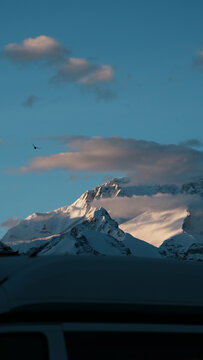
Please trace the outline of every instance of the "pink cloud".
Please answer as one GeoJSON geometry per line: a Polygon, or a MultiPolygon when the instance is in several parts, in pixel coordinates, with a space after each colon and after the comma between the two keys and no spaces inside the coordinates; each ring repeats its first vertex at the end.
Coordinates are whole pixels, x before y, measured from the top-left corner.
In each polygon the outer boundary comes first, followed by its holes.
{"type": "Polygon", "coordinates": [[[112,81],[112,80],[114,76],[114,69],[109,65],[102,65],[95,71],[94,71],[90,74],[80,79],[80,83],[82,84],[89,85],[94,85],[98,83],[107,82],[112,81]]]}
{"type": "Polygon", "coordinates": [[[54,38],[44,35],[37,36],[39,37],[25,39],[21,44],[11,43],[5,46],[3,50],[3,55],[12,61],[17,62],[29,62],[38,61],[43,59],[48,60],[55,60],[61,57],[68,52],[64,47],[64,46],[54,39],[54,38]]]}
{"type": "MultiPolygon", "coordinates": [[[[24,39],[21,44],[15,43],[10,43],[6,45],[0,53],[4,57],[16,63],[23,63],[44,62],[48,65],[55,65],[55,75],[50,78],[50,83],[54,84],[67,83],[72,83],[80,86],[81,90],[95,93],[97,100],[112,100],[116,95],[116,91],[108,86],[114,79],[114,70],[112,66],[108,64],[96,64],[87,59],[78,57],[69,57],[70,53],[64,46],[55,39],[49,36],[41,35],[33,38],[24,39]]],[[[24,102],[24,105],[31,107],[35,100],[31,98],[24,102]]]]}
{"type": "Polygon", "coordinates": [[[182,144],[176,145],[172,144],[168,145],[164,145],[153,142],[130,139],[126,139],[118,137],[103,138],[99,137],[88,138],[63,136],[60,140],[67,143],[68,151],[47,156],[39,156],[30,161],[27,166],[23,166],[17,169],[12,169],[8,172],[26,173],[31,172],[41,172],[50,170],[61,169],[69,170],[77,172],[81,171],[100,172],[106,173],[114,171],[118,171],[128,175],[136,182],[148,182],[152,183],[157,182],[161,183],[170,181],[176,182],[189,179],[192,177],[202,174],[203,170],[203,152],[182,144]]]}
{"type": "Polygon", "coordinates": [[[114,76],[114,68],[110,65],[102,65],[104,64],[99,65],[91,63],[87,59],[83,58],[74,58],[72,57],[67,60],[60,66],[56,75],[52,79],[53,82],[73,82],[88,86],[93,86],[97,84],[109,82],[113,80],[114,76]]]}

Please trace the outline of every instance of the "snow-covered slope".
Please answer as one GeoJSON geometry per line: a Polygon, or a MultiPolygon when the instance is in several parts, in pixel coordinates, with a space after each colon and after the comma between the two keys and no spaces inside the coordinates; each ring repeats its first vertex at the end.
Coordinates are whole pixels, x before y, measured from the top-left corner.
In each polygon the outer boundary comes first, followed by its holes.
{"type": "Polygon", "coordinates": [[[118,195],[120,188],[117,182],[112,181],[96,187],[92,190],[87,190],[82,196],[71,205],[62,207],[55,210],[44,213],[34,213],[30,215],[23,220],[17,225],[8,230],[8,231],[1,240],[5,243],[15,244],[16,242],[23,241],[39,239],[46,239],[53,235],[66,231],[70,229],[78,223],[82,221],[91,208],[94,209],[91,204],[95,199],[100,198],[106,198],[119,196],[118,195]]]}
{"type": "Polygon", "coordinates": [[[164,242],[160,247],[160,253],[162,256],[179,259],[180,260],[188,260],[203,261],[203,242],[198,240],[191,235],[184,232],[182,232],[182,233],[171,238],[165,241],[164,242]]]}
{"type": "Polygon", "coordinates": [[[160,247],[160,253],[165,256],[177,258],[183,260],[196,260],[203,261],[203,209],[197,208],[196,210],[192,209],[184,220],[181,233],[171,237],[165,240],[160,247]]]}
{"type": "Polygon", "coordinates": [[[171,209],[167,211],[155,211],[153,212],[148,210],[133,218],[120,224],[120,227],[123,231],[128,232],[132,235],[138,238],[148,242],[155,246],[159,246],[162,244],[163,240],[178,234],[182,232],[182,225],[184,220],[187,215],[187,209],[171,209]]]}
{"type": "Polygon", "coordinates": [[[57,233],[60,233],[70,228],[82,219],[89,210],[89,203],[86,199],[85,193],[84,195],[71,205],[62,207],[53,211],[48,212],[44,213],[34,213],[27,217],[14,227],[8,230],[2,240],[5,243],[13,243],[17,241],[32,240],[38,238],[46,238],[57,233]]]}
{"type": "Polygon", "coordinates": [[[54,235],[37,238],[22,240],[16,240],[16,239],[5,242],[5,243],[9,243],[12,249],[19,252],[19,254],[27,254],[31,256],[54,255],[61,254],[84,255],[108,255],[127,256],[156,257],[160,257],[160,255],[157,248],[151,245],[133,237],[129,234],[124,233],[118,226],[117,222],[111,218],[106,210],[102,208],[99,209],[91,208],[79,221],[75,222],[71,228],[69,227],[62,232],[54,235]]]}

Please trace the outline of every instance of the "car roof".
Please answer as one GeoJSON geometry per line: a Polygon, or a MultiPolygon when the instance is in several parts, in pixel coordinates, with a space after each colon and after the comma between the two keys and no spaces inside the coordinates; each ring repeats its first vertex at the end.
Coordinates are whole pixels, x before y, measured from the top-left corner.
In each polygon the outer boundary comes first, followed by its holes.
{"type": "Polygon", "coordinates": [[[131,304],[195,306],[199,306],[203,307],[203,264],[157,259],[148,259],[132,257],[127,257],[123,258],[119,257],[69,256],[48,256],[32,258],[23,257],[3,258],[0,259],[0,290],[4,292],[5,296],[0,296],[0,313],[28,305],[33,306],[37,304],[102,304],[131,304]]]}

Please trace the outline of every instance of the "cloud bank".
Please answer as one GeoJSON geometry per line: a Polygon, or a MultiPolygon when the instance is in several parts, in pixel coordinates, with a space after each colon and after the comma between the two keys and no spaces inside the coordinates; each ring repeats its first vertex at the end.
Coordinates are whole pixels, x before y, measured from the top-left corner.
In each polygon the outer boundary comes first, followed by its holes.
{"type": "Polygon", "coordinates": [[[86,171],[105,173],[116,171],[125,174],[130,177],[133,183],[167,183],[171,182],[176,183],[189,180],[203,173],[203,151],[193,148],[190,142],[185,145],[179,144],[171,144],[165,145],[150,141],[130,139],[126,139],[119,137],[108,137],[110,138],[94,137],[90,138],[77,136],[63,136],[56,139],[67,145],[67,152],[53,154],[49,156],[42,156],[32,159],[27,166],[23,166],[17,169],[11,169],[10,172],[24,173],[33,172],[41,172],[50,170],[61,169],[70,170],[75,172],[86,171]]]}
{"type": "Polygon", "coordinates": [[[144,195],[140,196],[124,197],[110,198],[104,199],[94,200],[93,204],[97,207],[103,207],[109,211],[112,217],[116,219],[123,218],[121,219],[129,218],[133,218],[138,216],[142,213],[147,211],[152,212],[161,212],[168,211],[176,209],[185,209],[191,206],[197,205],[202,205],[203,201],[198,197],[200,196],[177,194],[178,195],[164,194],[158,194],[150,196],[144,195]]]}

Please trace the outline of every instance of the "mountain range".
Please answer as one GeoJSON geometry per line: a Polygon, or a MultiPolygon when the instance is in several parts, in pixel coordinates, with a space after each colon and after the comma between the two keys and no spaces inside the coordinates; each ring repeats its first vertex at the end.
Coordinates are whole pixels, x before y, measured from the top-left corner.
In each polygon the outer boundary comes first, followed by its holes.
{"type": "Polygon", "coordinates": [[[38,256],[57,254],[92,255],[108,255],[175,258],[182,260],[203,260],[203,180],[199,179],[193,182],[189,182],[179,186],[175,185],[132,185],[127,177],[111,180],[86,192],[72,204],[46,213],[34,213],[24,219],[17,225],[9,229],[0,242],[0,254],[13,253],[21,255],[38,256]]]}

